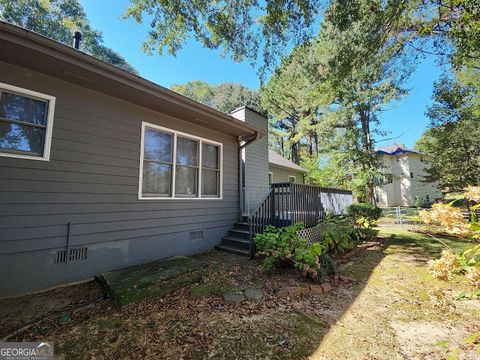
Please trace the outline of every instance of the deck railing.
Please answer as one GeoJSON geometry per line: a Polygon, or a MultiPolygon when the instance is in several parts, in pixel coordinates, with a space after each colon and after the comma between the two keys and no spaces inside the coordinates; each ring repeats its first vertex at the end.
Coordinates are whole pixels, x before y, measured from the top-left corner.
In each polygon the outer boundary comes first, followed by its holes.
{"type": "Polygon", "coordinates": [[[303,222],[306,228],[316,226],[319,221],[325,216],[326,210],[336,213],[342,212],[344,208],[352,202],[352,193],[346,190],[314,186],[314,185],[301,184],[288,182],[289,183],[278,183],[272,184],[269,191],[265,194],[264,198],[248,218],[250,237],[250,255],[254,254],[253,236],[258,233],[262,233],[269,224],[278,227],[284,227],[299,222],[303,222]],[[325,208],[322,200],[326,202],[327,208],[325,208]],[[333,198],[338,199],[338,201],[332,201],[333,198]]]}
{"type": "Polygon", "coordinates": [[[267,185],[262,187],[251,187],[245,188],[245,187],[241,189],[241,196],[240,200],[241,202],[241,206],[242,216],[248,217],[251,216],[263,201],[270,191],[271,187],[267,185]]]}

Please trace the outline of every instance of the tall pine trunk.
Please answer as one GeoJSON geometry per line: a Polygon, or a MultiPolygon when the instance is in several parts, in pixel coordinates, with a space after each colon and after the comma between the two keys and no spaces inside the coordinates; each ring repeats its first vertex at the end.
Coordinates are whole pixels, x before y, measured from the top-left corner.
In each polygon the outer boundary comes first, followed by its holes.
{"type": "Polygon", "coordinates": [[[369,112],[365,108],[361,107],[359,112],[361,123],[362,150],[364,153],[365,158],[363,162],[364,162],[364,170],[368,170],[368,175],[366,187],[366,200],[372,204],[375,204],[374,187],[374,182],[373,175],[371,170],[375,165],[373,148],[372,148],[370,128],[370,121],[369,112]]]}

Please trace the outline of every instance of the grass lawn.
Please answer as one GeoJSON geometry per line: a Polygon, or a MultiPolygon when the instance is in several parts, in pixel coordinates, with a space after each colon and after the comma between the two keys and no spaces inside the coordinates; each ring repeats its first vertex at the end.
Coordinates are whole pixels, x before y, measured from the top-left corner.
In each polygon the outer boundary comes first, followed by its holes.
{"type": "MultiPolygon", "coordinates": [[[[296,273],[281,271],[267,274],[259,270],[256,262],[243,258],[218,252],[213,252],[194,257],[196,263],[205,264],[188,272],[189,276],[182,276],[181,286],[173,286],[166,292],[156,286],[154,292],[146,290],[147,296],[137,296],[134,290],[145,289],[129,276],[127,283],[129,305],[118,308],[113,301],[104,300],[77,311],[68,311],[68,316],[56,316],[39,322],[8,341],[54,340],[57,358],[74,359],[95,358],[214,359],[378,359],[472,359],[480,357],[480,300],[459,301],[454,297],[462,291],[469,292],[468,284],[460,276],[449,283],[433,279],[428,273],[426,263],[430,258],[438,257],[445,244],[459,251],[469,244],[455,239],[442,238],[441,242],[427,235],[409,232],[407,228],[381,227],[379,242],[367,247],[339,269],[339,273],[357,279],[357,283],[337,283],[331,292],[320,295],[311,294],[293,298],[279,296],[279,289],[296,285],[305,286],[304,280],[296,273]],[[251,288],[262,289],[264,296],[258,301],[245,301],[237,305],[225,304],[221,295],[226,291],[244,291],[251,288]]],[[[16,300],[17,308],[23,302],[34,301],[26,297],[16,300]]],[[[0,302],[4,312],[8,313],[8,304],[0,302]]]]}

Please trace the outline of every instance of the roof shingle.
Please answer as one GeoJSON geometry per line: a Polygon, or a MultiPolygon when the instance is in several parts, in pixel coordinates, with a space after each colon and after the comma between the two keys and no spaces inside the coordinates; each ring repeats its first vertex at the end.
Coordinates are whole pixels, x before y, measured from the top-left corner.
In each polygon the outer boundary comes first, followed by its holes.
{"type": "Polygon", "coordinates": [[[409,149],[404,145],[402,144],[397,144],[395,143],[390,145],[378,148],[375,152],[378,154],[389,155],[396,155],[404,153],[410,153],[419,154],[419,152],[415,150],[409,149]]]}
{"type": "Polygon", "coordinates": [[[296,171],[306,173],[306,170],[298,165],[287,159],[278,154],[274,151],[269,149],[268,155],[269,159],[269,163],[275,166],[292,169],[296,171]]]}

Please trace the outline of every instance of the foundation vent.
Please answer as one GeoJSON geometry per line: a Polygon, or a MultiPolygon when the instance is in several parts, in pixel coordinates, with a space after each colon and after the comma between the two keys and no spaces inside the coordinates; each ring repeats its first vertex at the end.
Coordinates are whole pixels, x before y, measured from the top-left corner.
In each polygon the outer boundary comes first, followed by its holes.
{"type": "Polygon", "coordinates": [[[201,231],[192,231],[190,234],[190,240],[200,240],[204,238],[204,234],[203,230],[199,230],[201,231]]]}
{"type": "Polygon", "coordinates": [[[88,256],[88,250],[87,246],[82,248],[77,248],[66,250],[61,250],[57,252],[56,259],[56,263],[58,264],[86,260],[88,256]]]}

